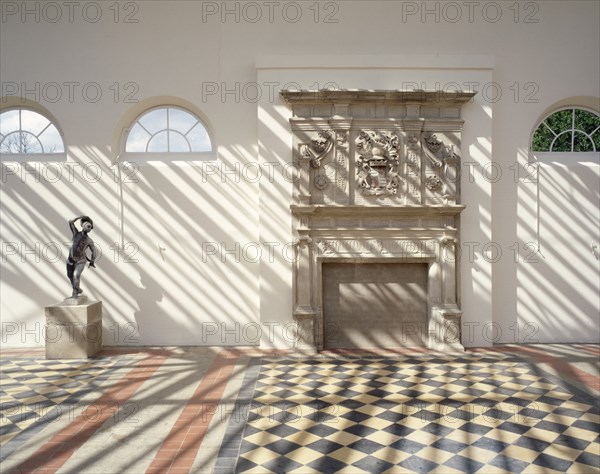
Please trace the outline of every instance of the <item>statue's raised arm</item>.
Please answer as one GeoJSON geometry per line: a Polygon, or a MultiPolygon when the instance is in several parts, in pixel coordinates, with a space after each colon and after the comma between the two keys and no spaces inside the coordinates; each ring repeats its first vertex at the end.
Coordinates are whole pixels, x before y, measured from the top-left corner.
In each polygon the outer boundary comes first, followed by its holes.
{"type": "Polygon", "coordinates": [[[76,225],[75,227],[75,223],[76,221],[81,219],[87,216],[79,216],[69,221],[69,225],[73,235],[75,235],[78,231],[76,225]]]}

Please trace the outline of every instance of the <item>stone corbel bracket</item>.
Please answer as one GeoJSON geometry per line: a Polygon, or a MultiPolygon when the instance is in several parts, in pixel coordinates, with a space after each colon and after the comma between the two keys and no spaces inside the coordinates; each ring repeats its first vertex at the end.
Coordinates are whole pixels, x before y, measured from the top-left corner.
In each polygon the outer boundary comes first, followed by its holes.
{"type": "Polygon", "coordinates": [[[456,153],[454,144],[447,144],[443,141],[449,137],[440,140],[435,133],[430,131],[423,133],[422,138],[424,154],[427,159],[428,166],[426,172],[427,176],[424,182],[425,187],[433,196],[440,195],[443,197],[445,203],[456,203],[459,198],[460,192],[459,180],[461,159],[458,153],[456,153]]]}
{"type": "Polygon", "coordinates": [[[333,149],[333,131],[327,130],[319,133],[317,137],[308,144],[301,144],[299,150],[301,158],[309,160],[312,167],[315,168],[319,168],[321,164],[321,160],[333,149]]]}
{"type": "Polygon", "coordinates": [[[430,132],[423,134],[423,140],[426,145],[426,152],[436,167],[440,167],[440,168],[446,164],[456,164],[460,163],[460,157],[454,150],[454,145],[446,145],[438,139],[436,135],[430,132]]]}

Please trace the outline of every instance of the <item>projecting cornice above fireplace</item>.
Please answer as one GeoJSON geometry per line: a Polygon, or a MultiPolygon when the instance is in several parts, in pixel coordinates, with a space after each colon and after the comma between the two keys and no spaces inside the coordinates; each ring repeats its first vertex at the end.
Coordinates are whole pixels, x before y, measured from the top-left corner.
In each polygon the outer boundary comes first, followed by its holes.
{"type": "Polygon", "coordinates": [[[475,96],[477,92],[453,91],[437,91],[415,90],[408,91],[392,90],[359,90],[346,89],[342,90],[306,90],[294,91],[286,90],[279,93],[290,105],[317,104],[353,104],[357,103],[384,104],[454,104],[459,105],[468,102],[475,96]]]}

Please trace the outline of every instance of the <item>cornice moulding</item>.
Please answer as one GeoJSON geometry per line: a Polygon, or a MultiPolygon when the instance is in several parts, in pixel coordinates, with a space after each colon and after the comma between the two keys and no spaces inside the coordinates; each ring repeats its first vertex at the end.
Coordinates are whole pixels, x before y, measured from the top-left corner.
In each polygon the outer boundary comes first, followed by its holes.
{"type": "Polygon", "coordinates": [[[418,104],[434,105],[465,104],[475,96],[477,92],[453,91],[455,92],[415,90],[408,91],[392,90],[307,90],[293,91],[285,90],[280,92],[281,97],[290,105],[335,104],[418,104]]]}
{"type": "Polygon", "coordinates": [[[454,216],[458,215],[465,209],[465,205],[428,205],[424,206],[420,205],[392,206],[370,206],[352,205],[338,206],[316,205],[291,205],[290,207],[293,214],[300,215],[341,216],[424,216],[454,216]]]}

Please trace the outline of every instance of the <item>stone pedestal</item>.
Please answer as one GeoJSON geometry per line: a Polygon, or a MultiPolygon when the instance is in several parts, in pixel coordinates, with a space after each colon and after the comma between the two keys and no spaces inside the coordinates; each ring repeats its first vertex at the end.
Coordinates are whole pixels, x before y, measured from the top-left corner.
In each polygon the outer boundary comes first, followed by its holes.
{"type": "Polygon", "coordinates": [[[46,359],[69,359],[88,358],[102,349],[102,301],[90,301],[85,297],[81,296],[74,298],[68,298],[59,303],[45,307],[46,322],[45,331],[45,343],[46,359]]]}

